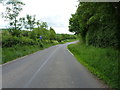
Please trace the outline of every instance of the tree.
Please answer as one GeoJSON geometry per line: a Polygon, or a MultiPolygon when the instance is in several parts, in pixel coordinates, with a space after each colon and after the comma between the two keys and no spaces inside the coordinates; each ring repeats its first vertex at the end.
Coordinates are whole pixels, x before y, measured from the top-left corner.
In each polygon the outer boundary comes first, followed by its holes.
{"type": "Polygon", "coordinates": [[[69,31],[71,32],[75,32],[75,34],[78,34],[79,32],[79,25],[78,18],[77,14],[72,14],[72,16],[69,20],[69,31]]]}
{"type": "Polygon", "coordinates": [[[40,28],[42,28],[47,29],[48,27],[47,23],[45,22],[41,22],[40,28]]]}
{"type": "Polygon", "coordinates": [[[41,24],[40,20],[36,20],[38,21],[36,23],[39,31],[41,24]]]}
{"type": "MultiPolygon", "coordinates": [[[[4,5],[6,6],[6,10],[3,14],[3,17],[7,20],[9,21],[9,25],[15,30],[17,30],[18,26],[19,28],[18,21],[17,17],[18,17],[20,12],[22,9],[23,5],[26,5],[22,2],[17,0],[10,0],[4,5]]],[[[4,2],[3,1],[3,3],[4,3],[4,2]]]]}
{"type": "Polygon", "coordinates": [[[50,27],[50,40],[55,40],[56,38],[56,33],[52,27],[50,27]]]}
{"type": "Polygon", "coordinates": [[[33,16],[27,15],[26,18],[27,20],[26,21],[25,28],[31,30],[32,31],[35,26],[36,22],[35,23],[36,18],[35,20],[35,15],[33,16]]]}
{"type": "Polygon", "coordinates": [[[19,18],[18,25],[19,25],[19,29],[25,28],[25,23],[26,25],[25,19],[26,18],[23,17],[19,18]]]}

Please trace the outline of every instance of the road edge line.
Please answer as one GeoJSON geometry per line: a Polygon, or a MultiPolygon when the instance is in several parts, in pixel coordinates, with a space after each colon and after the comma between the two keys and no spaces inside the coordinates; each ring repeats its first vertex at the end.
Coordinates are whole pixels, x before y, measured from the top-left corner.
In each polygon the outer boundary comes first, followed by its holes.
{"type": "Polygon", "coordinates": [[[75,55],[67,48],[68,52],[73,56],[75,55]]]}

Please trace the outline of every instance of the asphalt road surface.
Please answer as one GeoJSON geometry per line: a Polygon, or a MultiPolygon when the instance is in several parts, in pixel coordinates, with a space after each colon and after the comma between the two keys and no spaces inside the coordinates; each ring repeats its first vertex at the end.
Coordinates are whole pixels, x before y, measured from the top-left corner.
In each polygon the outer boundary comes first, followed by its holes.
{"type": "MultiPolygon", "coordinates": [[[[86,68],[81,65],[67,49],[67,45],[71,43],[65,43],[67,44],[62,44],[54,46],[51,47],[37,52],[33,54],[17,59],[16,60],[6,64],[2,66],[2,87],[5,88],[104,88],[105,86],[90,73],[86,68]]],[[[71,42],[74,43],[76,42],[71,42]]]]}

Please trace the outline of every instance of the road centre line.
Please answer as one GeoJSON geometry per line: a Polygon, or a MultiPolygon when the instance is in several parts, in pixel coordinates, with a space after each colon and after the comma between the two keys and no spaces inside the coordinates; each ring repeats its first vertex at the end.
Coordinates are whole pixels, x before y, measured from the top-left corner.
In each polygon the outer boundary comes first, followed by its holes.
{"type": "Polygon", "coordinates": [[[52,54],[50,54],[50,55],[47,59],[47,60],[43,62],[43,63],[35,73],[32,77],[24,87],[25,88],[27,88],[29,85],[37,75],[40,71],[42,69],[52,56],[57,50],[57,49],[60,47],[56,48],[52,54]]]}

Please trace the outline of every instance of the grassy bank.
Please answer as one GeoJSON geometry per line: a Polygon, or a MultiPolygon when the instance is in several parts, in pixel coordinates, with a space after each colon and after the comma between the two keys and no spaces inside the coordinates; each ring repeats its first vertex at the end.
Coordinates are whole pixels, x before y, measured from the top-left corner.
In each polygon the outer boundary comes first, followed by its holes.
{"type": "Polygon", "coordinates": [[[68,49],[74,54],[78,61],[86,67],[94,74],[100,79],[101,79],[111,87],[113,88],[117,88],[119,87],[118,82],[119,82],[118,77],[118,60],[120,60],[120,53],[119,51],[108,48],[96,48],[92,46],[86,46],[79,43],[75,44],[72,44],[68,46],[68,49]]]}
{"type": "Polygon", "coordinates": [[[42,50],[43,49],[51,46],[55,44],[49,44],[47,45],[46,45],[42,48],[39,46],[38,45],[34,46],[24,46],[16,45],[13,47],[6,48],[2,48],[2,64],[7,62],[12,61],[12,60],[17,58],[23,56],[33,53],[39,50],[42,50]]]}
{"type": "Polygon", "coordinates": [[[42,47],[38,45],[26,45],[20,46],[22,45],[16,45],[12,47],[8,47],[2,48],[2,62],[0,62],[0,63],[4,64],[5,63],[13,60],[20,57],[30,54],[43,49],[46,48],[47,48],[54,45],[61,44],[68,42],[74,41],[77,39],[73,39],[69,40],[66,40],[62,42],[58,43],[55,42],[51,43],[47,43],[42,46],[44,47],[42,47]]]}

